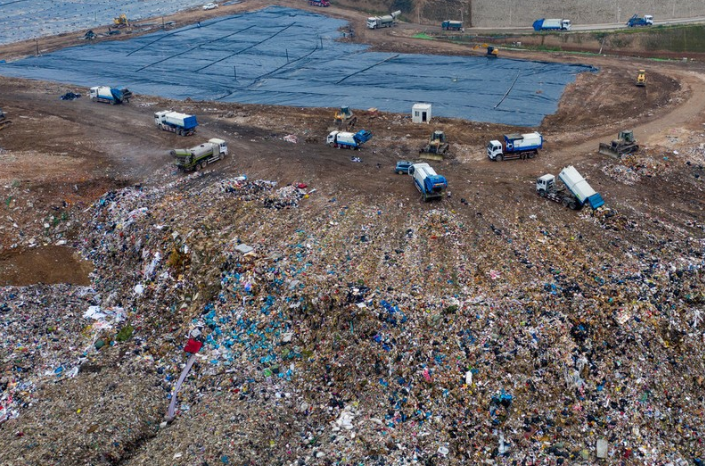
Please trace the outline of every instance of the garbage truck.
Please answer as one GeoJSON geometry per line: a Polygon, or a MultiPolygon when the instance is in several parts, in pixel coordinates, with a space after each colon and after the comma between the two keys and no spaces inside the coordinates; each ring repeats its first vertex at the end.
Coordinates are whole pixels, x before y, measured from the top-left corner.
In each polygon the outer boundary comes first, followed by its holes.
{"type": "Polygon", "coordinates": [[[587,204],[594,210],[604,206],[604,201],[600,194],[596,192],[577,170],[572,166],[567,166],[559,173],[558,178],[565,186],[565,188],[558,188],[554,175],[550,174],[543,175],[537,179],[536,186],[537,194],[552,201],[562,204],[574,210],[579,210],[587,204]]]}
{"type": "Polygon", "coordinates": [[[396,18],[401,15],[401,11],[396,11],[388,15],[381,16],[375,17],[369,17],[367,20],[367,27],[370,29],[376,29],[390,27],[394,26],[396,18]]]}
{"type": "Polygon", "coordinates": [[[154,117],[155,125],[165,131],[173,132],[183,136],[189,136],[195,134],[198,123],[197,124],[196,116],[170,111],[162,111],[154,113],[154,117]]]}
{"type": "Polygon", "coordinates": [[[571,29],[571,21],[568,19],[548,19],[542,18],[535,21],[534,20],[533,27],[536,32],[543,31],[563,31],[561,30],[568,31],[571,29]]]}
{"type": "Polygon", "coordinates": [[[415,186],[421,194],[424,201],[428,201],[434,199],[442,198],[447,188],[447,182],[444,176],[438,175],[432,167],[427,163],[414,163],[408,169],[408,173],[413,177],[415,186]]]}
{"type": "Polygon", "coordinates": [[[205,168],[205,166],[218,160],[224,157],[228,154],[227,142],[221,139],[213,138],[206,143],[187,149],[175,149],[170,151],[170,155],[175,158],[177,168],[182,171],[191,171],[205,168]]]}
{"type": "Polygon", "coordinates": [[[124,103],[128,103],[130,98],[132,97],[132,93],[126,88],[114,88],[106,86],[97,86],[95,87],[91,87],[89,93],[90,100],[96,102],[108,103],[114,105],[124,103]]]}
{"type": "Polygon", "coordinates": [[[333,131],[327,136],[326,143],[332,147],[341,148],[359,149],[364,143],[371,139],[372,133],[367,130],[361,130],[356,133],[337,131],[333,131]]]}
{"type": "Polygon", "coordinates": [[[442,30],[451,30],[458,31],[462,30],[464,24],[460,21],[448,20],[442,22],[442,30]]]}
{"type": "Polygon", "coordinates": [[[636,13],[627,21],[626,25],[629,27],[649,26],[653,26],[653,15],[646,15],[643,17],[639,17],[636,13]]]}
{"type": "Polygon", "coordinates": [[[491,140],[486,147],[488,158],[493,161],[534,158],[538,154],[538,150],[543,148],[543,139],[541,134],[537,132],[524,134],[507,134],[503,136],[503,142],[496,140],[491,140]]]}

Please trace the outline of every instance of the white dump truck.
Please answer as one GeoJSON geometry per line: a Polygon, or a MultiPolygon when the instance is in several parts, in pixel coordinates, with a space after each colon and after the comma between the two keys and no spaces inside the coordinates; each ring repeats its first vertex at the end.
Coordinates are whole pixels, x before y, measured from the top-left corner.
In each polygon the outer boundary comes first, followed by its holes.
{"type": "Polygon", "coordinates": [[[176,159],[176,165],[179,170],[185,171],[189,171],[201,169],[207,165],[221,159],[228,154],[227,142],[221,139],[213,138],[206,143],[187,149],[175,149],[170,151],[170,155],[176,159]]]}
{"type": "Polygon", "coordinates": [[[396,18],[401,15],[401,11],[396,11],[388,15],[373,17],[369,17],[367,20],[367,27],[370,29],[376,29],[390,27],[394,26],[396,18]]]}
{"type": "Polygon", "coordinates": [[[187,136],[195,134],[198,124],[195,116],[171,111],[162,111],[154,113],[154,117],[155,125],[165,131],[169,131],[177,133],[178,135],[187,136]]]}
{"type": "Polygon", "coordinates": [[[539,195],[555,202],[560,203],[574,210],[579,210],[586,204],[590,205],[592,209],[597,209],[604,205],[604,201],[600,194],[596,192],[577,170],[572,166],[568,166],[561,171],[558,176],[567,189],[557,187],[554,175],[550,174],[543,175],[537,179],[536,186],[536,190],[539,195]]]}
{"type": "Polygon", "coordinates": [[[537,132],[523,134],[505,134],[502,142],[495,140],[490,141],[487,146],[487,154],[489,159],[493,161],[533,158],[538,154],[538,150],[543,147],[543,139],[541,134],[537,132]]]}
{"type": "Polygon", "coordinates": [[[130,98],[132,97],[132,93],[126,88],[114,88],[106,86],[97,86],[95,87],[91,87],[89,93],[90,100],[96,102],[108,103],[114,105],[124,103],[128,103],[130,98]]]}

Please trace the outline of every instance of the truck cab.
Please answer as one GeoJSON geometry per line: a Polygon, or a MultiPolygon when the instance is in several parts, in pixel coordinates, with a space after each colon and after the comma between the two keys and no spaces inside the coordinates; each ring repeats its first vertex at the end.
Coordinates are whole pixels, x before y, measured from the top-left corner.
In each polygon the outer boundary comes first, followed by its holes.
{"type": "Polygon", "coordinates": [[[496,160],[498,155],[499,156],[503,154],[503,147],[500,141],[496,140],[491,140],[487,146],[487,152],[488,158],[492,160],[496,160]]]}
{"type": "Polygon", "coordinates": [[[536,189],[537,193],[541,194],[553,192],[555,189],[555,176],[551,174],[545,174],[537,179],[536,184],[536,189]]]}
{"type": "Polygon", "coordinates": [[[565,19],[564,18],[561,22],[561,29],[564,30],[569,31],[571,28],[571,20],[565,19]]]}

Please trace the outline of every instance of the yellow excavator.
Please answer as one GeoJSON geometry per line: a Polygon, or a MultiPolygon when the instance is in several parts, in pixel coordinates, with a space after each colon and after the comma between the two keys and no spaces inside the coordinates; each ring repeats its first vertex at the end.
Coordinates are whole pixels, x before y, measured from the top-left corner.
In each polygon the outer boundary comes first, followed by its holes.
{"type": "Polygon", "coordinates": [[[114,23],[113,27],[117,28],[121,28],[128,27],[129,25],[129,21],[126,15],[124,14],[114,18],[114,23]]]}
{"type": "Polygon", "coordinates": [[[639,70],[637,76],[635,84],[639,87],[645,87],[646,85],[646,75],[645,70],[639,70]]]}

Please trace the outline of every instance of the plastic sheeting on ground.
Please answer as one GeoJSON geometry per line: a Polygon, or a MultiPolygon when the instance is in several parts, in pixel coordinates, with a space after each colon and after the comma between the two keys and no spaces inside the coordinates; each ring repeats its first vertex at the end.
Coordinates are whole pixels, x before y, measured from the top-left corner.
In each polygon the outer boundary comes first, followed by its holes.
{"type": "Polygon", "coordinates": [[[0,65],[0,75],[53,80],[87,86],[121,84],[139,93],[178,99],[217,100],[232,102],[307,107],[334,107],[344,105],[362,109],[373,107],[389,112],[409,113],[414,102],[431,102],[433,115],[524,126],[538,126],[546,115],[554,112],[566,84],[573,81],[576,74],[594,69],[588,66],[477,57],[469,57],[368,52],[365,45],[335,42],[346,22],[299,10],[279,7],[272,7],[256,12],[219,18],[202,24],[146,35],[132,40],[109,42],[66,49],[43,56],[0,65]]]}
{"type": "Polygon", "coordinates": [[[112,24],[115,17],[125,14],[130,21],[135,21],[172,14],[185,9],[203,5],[207,0],[153,0],[147,1],[119,0],[0,0],[0,45],[89,28],[112,24]]]}

